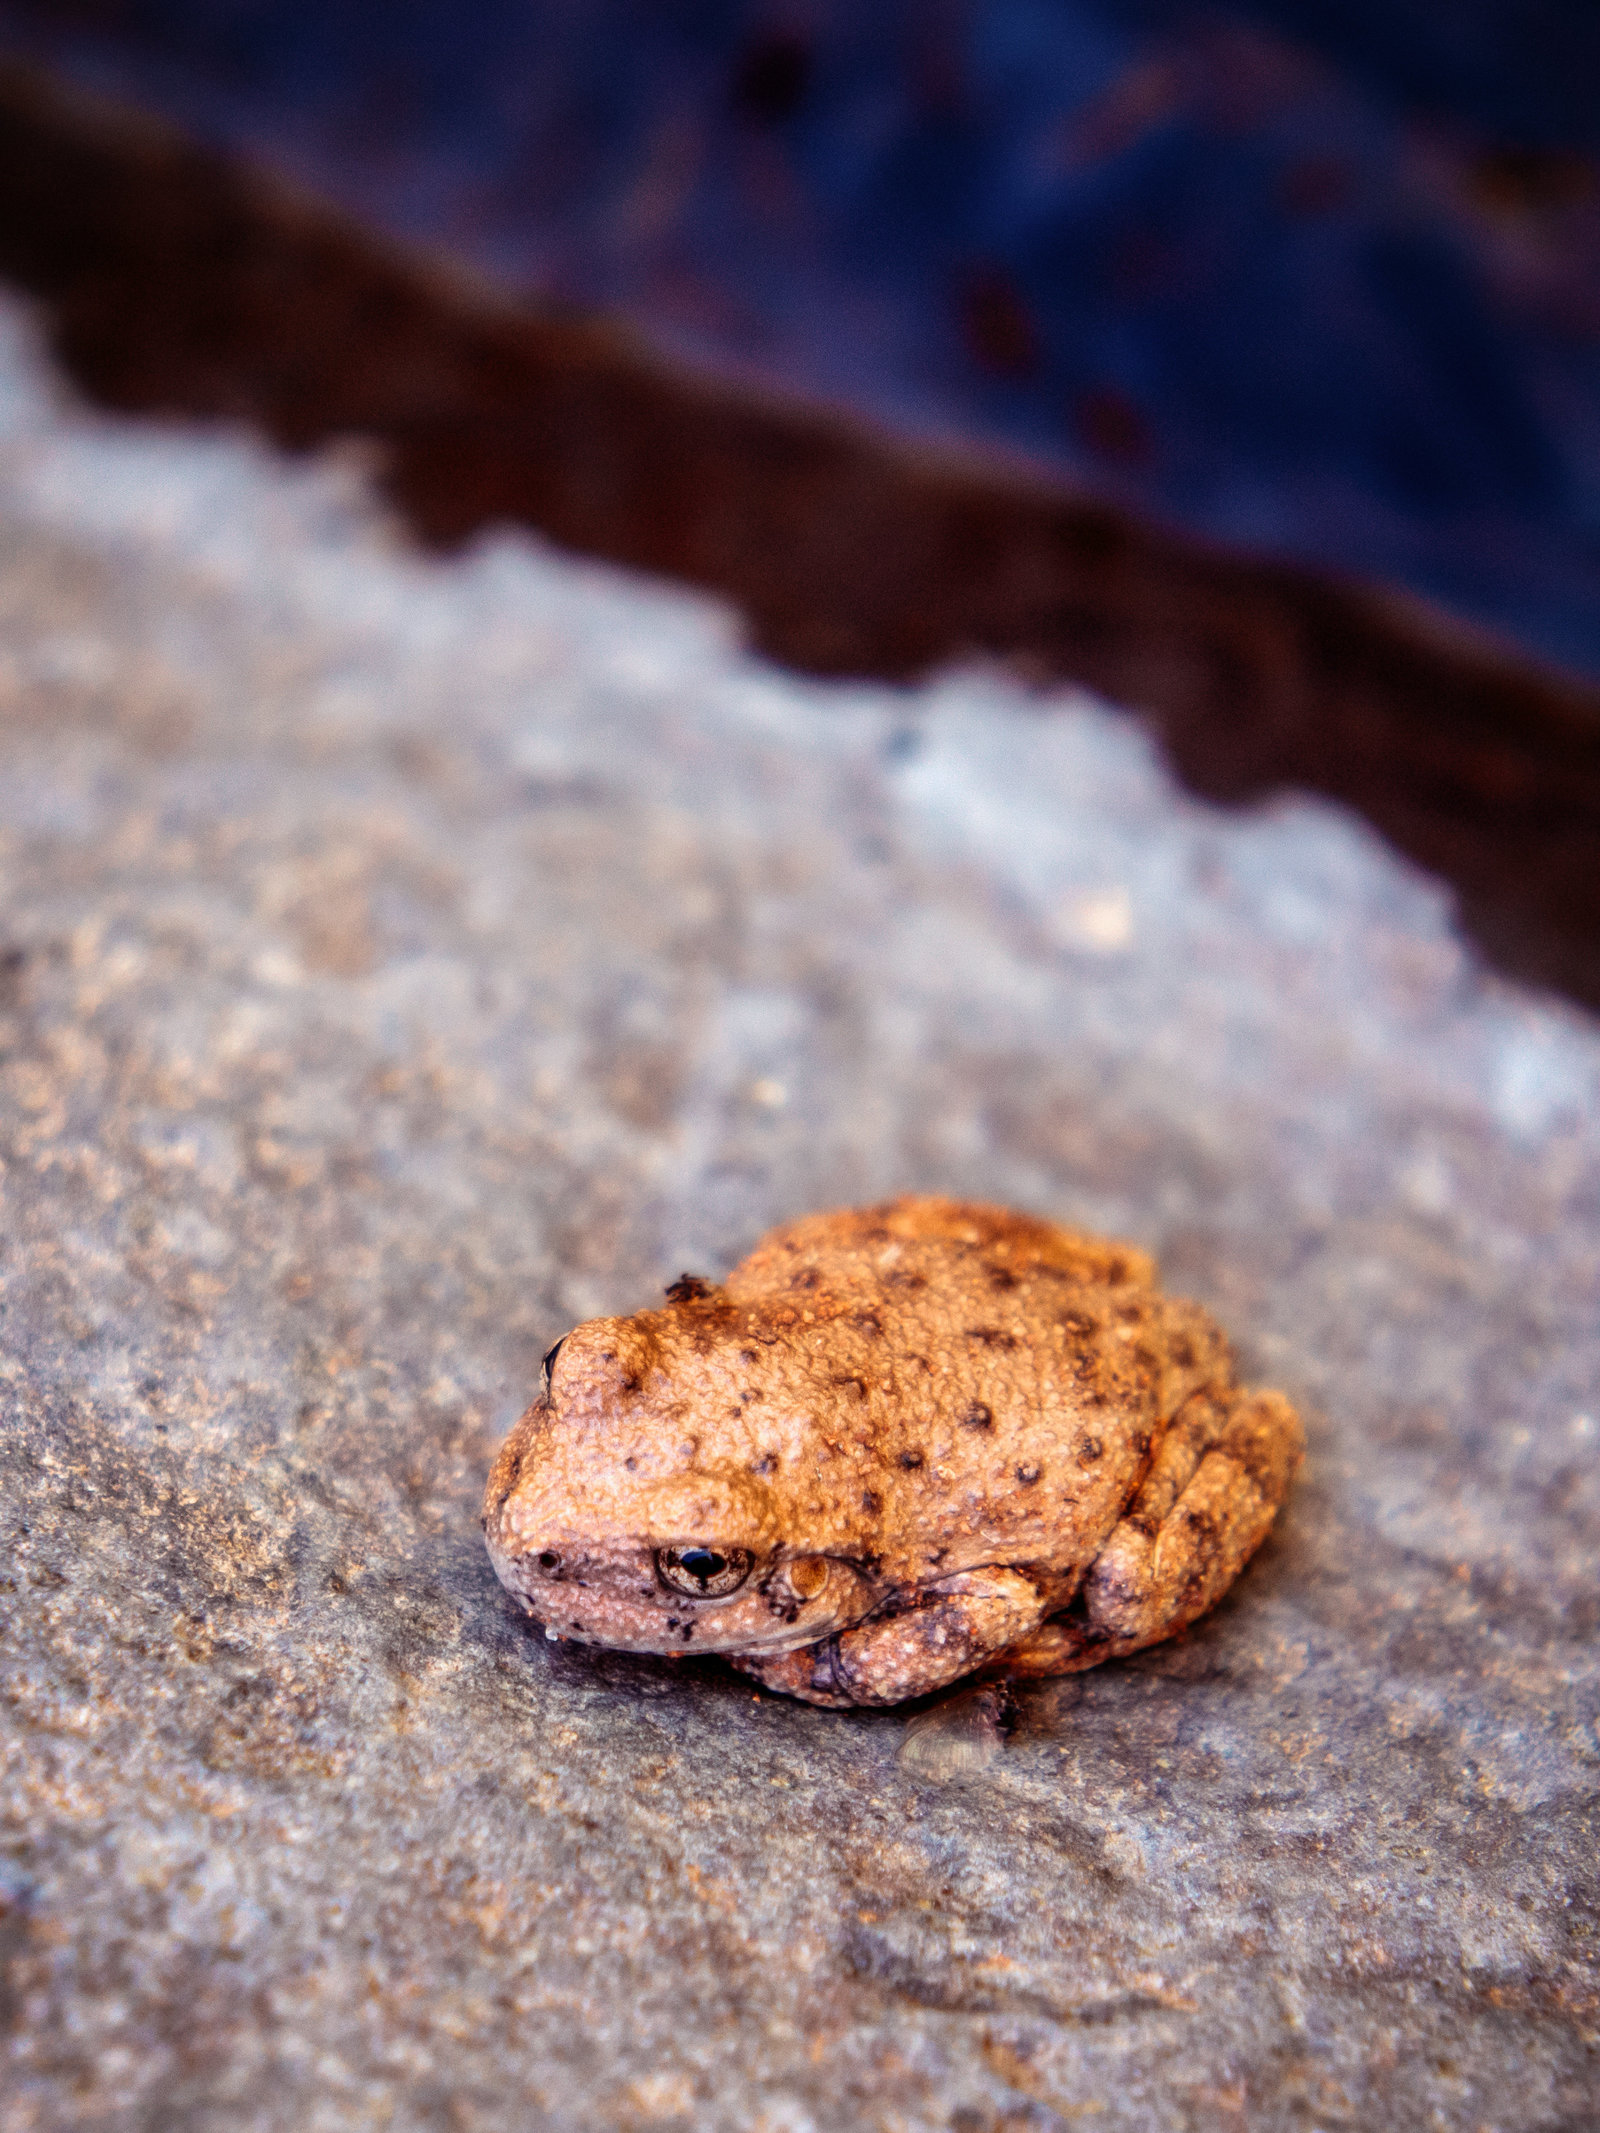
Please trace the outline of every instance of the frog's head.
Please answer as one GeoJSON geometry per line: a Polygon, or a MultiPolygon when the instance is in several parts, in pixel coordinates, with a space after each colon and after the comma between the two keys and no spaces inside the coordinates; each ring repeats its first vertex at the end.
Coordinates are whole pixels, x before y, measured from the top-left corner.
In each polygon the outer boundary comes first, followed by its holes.
{"type": "Polygon", "coordinates": [[[775,1652],[813,1643],[866,1614],[877,1595],[852,1563],[792,1543],[777,1494],[765,1480],[701,1442],[684,1414],[681,1382],[655,1324],[667,1314],[641,1314],[637,1319],[593,1321],[578,1328],[546,1356],[544,1395],[527,1411],[503,1447],[490,1476],[482,1519],[491,1560],[505,1587],[555,1636],[636,1652],[775,1652]]]}

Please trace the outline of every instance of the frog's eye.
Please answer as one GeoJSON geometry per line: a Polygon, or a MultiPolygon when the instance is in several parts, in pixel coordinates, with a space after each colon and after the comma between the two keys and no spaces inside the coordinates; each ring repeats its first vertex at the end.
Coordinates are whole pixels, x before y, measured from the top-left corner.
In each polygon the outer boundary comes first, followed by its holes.
{"type": "Polygon", "coordinates": [[[543,1381],[546,1392],[550,1389],[553,1368],[560,1351],[565,1343],[565,1335],[545,1353],[542,1362],[543,1381]]]}
{"type": "Polygon", "coordinates": [[[753,1559],[750,1551],[736,1548],[718,1549],[702,1546],[663,1548],[656,1552],[656,1567],[661,1580],[675,1591],[697,1597],[722,1597],[735,1591],[748,1577],[753,1559]]]}

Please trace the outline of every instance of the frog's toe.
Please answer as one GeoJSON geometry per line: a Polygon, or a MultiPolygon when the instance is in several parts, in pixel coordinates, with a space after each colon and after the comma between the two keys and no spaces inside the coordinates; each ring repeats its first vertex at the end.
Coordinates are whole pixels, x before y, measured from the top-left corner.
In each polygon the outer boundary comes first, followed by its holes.
{"type": "Polygon", "coordinates": [[[837,1638],[829,1637],[820,1643],[778,1653],[725,1653],[728,1663],[772,1691],[833,1708],[849,1708],[857,1699],[839,1687],[834,1679],[833,1662],[837,1638]]]}

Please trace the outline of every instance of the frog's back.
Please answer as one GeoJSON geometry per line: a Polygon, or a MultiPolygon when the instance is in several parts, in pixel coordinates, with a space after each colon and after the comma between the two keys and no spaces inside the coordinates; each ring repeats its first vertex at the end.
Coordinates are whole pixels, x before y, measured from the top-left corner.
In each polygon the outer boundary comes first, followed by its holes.
{"type": "Polygon", "coordinates": [[[825,1276],[846,1283],[893,1270],[908,1255],[914,1259],[931,1250],[940,1266],[983,1268],[988,1275],[1050,1269],[1086,1285],[1154,1287],[1156,1270],[1149,1255],[1130,1245],[1083,1234],[1005,1208],[935,1196],[903,1196],[877,1205],[812,1214],[768,1232],[730,1277],[727,1291],[737,1297],[796,1287],[796,1269],[811,1269],[815,1278],[798,1286],[818,1287],[825,1276]]]}
{"type": "Polygon", "coordinates": [[[806,1218],[771,1233],[728,1279],[725,1293],[748,1336],[778,1341],[806,1363],[817,1465],[826,1469],[837,1534],[869,1547],[889,1579],[914,1584],[980,1563],[1012,1562],[1072,1575],[1094,1557],[1146,1470],[1168,1420],[1191,1390],[1231,1376],[1225,1341],[1200,1308],[1162,1298],[1147,1254],[997,1208],[934,1198],[914,1198],[806,1218]]]}

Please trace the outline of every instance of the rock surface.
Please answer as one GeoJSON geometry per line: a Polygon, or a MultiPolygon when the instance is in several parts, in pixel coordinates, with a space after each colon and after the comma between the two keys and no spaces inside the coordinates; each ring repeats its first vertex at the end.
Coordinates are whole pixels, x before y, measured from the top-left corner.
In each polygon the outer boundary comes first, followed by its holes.
{"type": "Polygon", "coordinates": [[[12,316],[0,376],[0,1149],[3,1534],[0,2129],[696,2128],[1414,2128],[1576,2133],[1599,2113],[1600,1028],[1483,977],[1457,943],[1443,898],[1337,811],[1296,801],[1229,817],[1177,796],[1130,723],[1081,698],[1032,703],[999,676],[960,672],[919,693],[797,684],[747,659],[717,608],[503,539],[450,566],[421,561],[373,513],[356,466],[287,467],[235,439],[112,426],[57,407],[12,316]],[[1280,1528],[1227,1602],[1183,1641],[1079,1679],[905,1714],[825,1713],[764,1696],[714,1664],[602,1659],[528,1638],[494,1581],[474,1522],[487,1458],[573,1318],[635,1307],[684,1267],[718,1273],[783,1216],[904,1187],[999,1199],[1138,1239],[1306,1412],[1312,1452],[1280,1528]]]}

